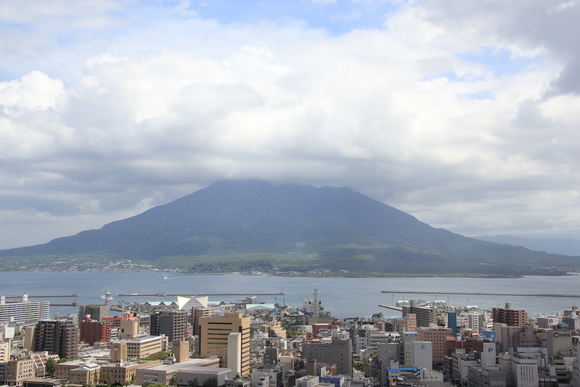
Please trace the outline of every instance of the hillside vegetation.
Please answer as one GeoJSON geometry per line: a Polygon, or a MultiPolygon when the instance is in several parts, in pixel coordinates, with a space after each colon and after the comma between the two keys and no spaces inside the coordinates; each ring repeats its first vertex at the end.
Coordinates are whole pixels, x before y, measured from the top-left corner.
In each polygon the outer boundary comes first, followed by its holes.
{"type": "Polygon", "coordinates": [[[125,268],[141,268],[177,269],[184,272],[284,272],[317,270],[321,273],[357,275],[361,273],[455,275],[461,274],[486,275],[557,274],[579,268],[579,258],[533,251],[523,248],[473,239],[432,227],[401,211],[346,188],[283,185],[278,187],[262,181],[222,181],[173,202],[153,208],[139,215],[107,224],[98,230],[87,230],[76,235],[56,239],[46,244],[0,251],[0,270],[46,270],[74,265],[77,270],[112,269],[122,261],[125,268]]]}

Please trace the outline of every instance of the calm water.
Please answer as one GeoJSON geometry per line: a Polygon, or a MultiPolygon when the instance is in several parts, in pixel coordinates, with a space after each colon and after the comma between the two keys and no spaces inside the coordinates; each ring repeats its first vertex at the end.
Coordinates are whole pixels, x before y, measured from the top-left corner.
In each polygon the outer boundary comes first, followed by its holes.
{"type": "MultiPolygon", "coordinates": [[[[102,303],[101,290],[113,292],[114,302],[119,300],[118,293],[162,292],[284,292],[286,296],[259,296],[261,300],[267,302],[283,302],[298,307],[307,295],[311,298],[313,290],[318,289],[320,299],[324,307],[337,317],[368,316],[381,311],[386,317],[397,313],[377,306],[401,299],[445,300],[456,306],[475,305],[487,309],[510,302],[513,308],[526,309],[531,317],[545,313],[560,312],[574,304],[580,305],[580,297],[566,298],[512,296],[485,296],[410,294],[384,294],[382,290],[504,292],[519,293],[580,294],[580,276],[548,277],[526,277],[515,279],[490,279],[404,278],[382,279],[376,278],[309,278],[231,275],[195,275],[173,276],[166,280],[162,279],[162,273],[50,273],[0,272],[0,295],[17,295],[26,292],[30,294],[79,294],[77,301],[82,304],[102,303]]],[[[51,307],[51,313],[76,313],[79,309],[72,307],[51,307]]],[[[210,301],[232,301],[242,297],[237,296],[210,297],[210,301]]],[[[145,297],[121,297],[127,301],[154,301],[145,297]]],[[[63,298],[52,300],[58,302],[72,302],[72,299],[63,298]]],[[[157,301],[175,299],[175,297],[156,298],[157,301]]]]}

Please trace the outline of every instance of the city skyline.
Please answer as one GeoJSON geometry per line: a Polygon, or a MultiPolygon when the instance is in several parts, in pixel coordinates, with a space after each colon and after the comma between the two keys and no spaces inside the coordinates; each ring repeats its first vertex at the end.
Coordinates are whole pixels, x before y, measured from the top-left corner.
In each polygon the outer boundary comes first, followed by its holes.
{"type": "Polygon", "coordinates": [[[276,183],[346,186],[406,212],[431,225],[469,236],[506,234],[545,237],[576,237],[580,231],[578,133],[580,98],[578,43],[580,7],[576,1],[455,2],[306,0],[291,2],[177,1],[158,2],[94,0],[89,3],[4,1],[0,5],[0,53],[0,222],[0,249],[38,244],[141,213],[151,207],[164,204],[223,179],[261,179],[276,183]]]}

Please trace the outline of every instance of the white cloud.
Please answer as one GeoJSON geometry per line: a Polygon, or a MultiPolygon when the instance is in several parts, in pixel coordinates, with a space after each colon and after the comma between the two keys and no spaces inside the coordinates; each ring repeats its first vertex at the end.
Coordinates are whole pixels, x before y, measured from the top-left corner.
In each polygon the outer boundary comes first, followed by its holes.
{"type": "MultiPolygon", "coordinates": [[[[183,5],[162,10],[151,19],[152,9],[106,1],[98,4],[93,20],[83,7],[63,9],[63,2],[28,15],[5,2],[6,19],[48,29],[48,36],[39,41],[36,32],[14,31],[21,43],[11,55],[10,63],[37,63],[37,68],[0,83],[0,171],[3,219],[0,229],[39,222],[29,240],[35,244],[55,235],[40,229],[57,223],[64,234],[134,214],[150,206],[177,198],[220,178],[255,178],[311,184],[349,186],[402,209],[434,225],[473,235],[531,230],[550,233],[580,230],[576,171],[579,166],[576,131],[580,101],[573,86],[563,87],[563,80],[574,75],[575,54],[565,55],[563,48],[573,42],[557,42],[560,33],[548,31],[553,23],[565,23],[557,30],[579,29],[569,22],[578,9],[575,4],[555,3],[557,18],[538,2],[485,3],[436,1],[424,4],[404,3],[386,18],[385,29],[359,29],[333,36],[320,29],[308,30],[303,23],[250,22],[224,25],[212,20],[203,20],[183,5]],[[44,46],[46,61],[27,62],[26,50],[75,30],[82,18],[90,18],[86,29],[92,33],[68,44],[44,46]],[[524,31],[535,22],[544,33],[531,36],[524,31]],[[44,17],[63,23],[58,30],[44,17]],[[63,71],[56,70],[58,63],[67,63],[63,71]],[[130,8],[136,14],[122,18],[130,8]],[[509,56],[496,55],[504,49],[509,56]],[[514,58],[525,58],[521,65],[514,58]]],[[[16,243],[13,233],[0,241],[0,248],[16,243]]]]}

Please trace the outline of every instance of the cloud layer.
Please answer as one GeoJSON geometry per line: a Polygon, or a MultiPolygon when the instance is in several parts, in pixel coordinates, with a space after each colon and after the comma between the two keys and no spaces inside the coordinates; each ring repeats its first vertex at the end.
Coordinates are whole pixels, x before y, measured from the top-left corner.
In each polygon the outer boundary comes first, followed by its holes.
{"type": "Polygon", "coordinates": [[[316,1],[263,10],[258,2],[242,12],[223,0],[216,9],[196,2],[85,1],[71,6],[69,1],[54,1],[50,3],[7,1],[0,4],[0,69],[0,249],[40,243],[135,214],[185,195],[216,180],[253,178],[306,184],[348,186],[405,211],[434,226],[469,235],[513,233],[576,236],[580,230],[579,168],[580,86],[580,7],[575,1],[432,1],[428,2],[316,1]]]}

